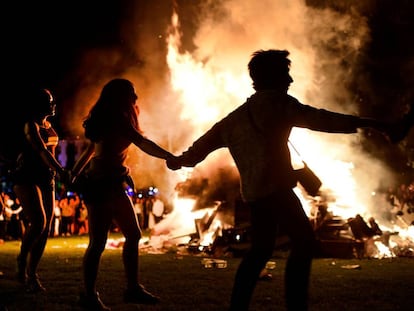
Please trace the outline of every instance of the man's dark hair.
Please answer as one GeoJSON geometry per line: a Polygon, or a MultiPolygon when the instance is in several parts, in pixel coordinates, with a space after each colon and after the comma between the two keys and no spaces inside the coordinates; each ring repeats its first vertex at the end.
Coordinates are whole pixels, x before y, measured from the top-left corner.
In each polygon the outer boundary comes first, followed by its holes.
{"type": "Polygon", "coordinates": [[[289,72],[291,62],[288,58],[289,52],[286,50],[272,50],[259,50],[253,53],[250,61],[248,65],[249,74],[253,81],[253,87],[257,90],[270,89],[274,88],[275,84],[283,77],[289,72]]]}

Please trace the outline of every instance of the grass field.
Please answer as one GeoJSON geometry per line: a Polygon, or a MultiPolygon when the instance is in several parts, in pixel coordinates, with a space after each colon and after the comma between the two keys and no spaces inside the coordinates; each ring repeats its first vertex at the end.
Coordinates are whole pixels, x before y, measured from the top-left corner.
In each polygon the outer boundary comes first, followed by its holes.
{"type": "MultiPolygon", "coordinates": [[[[141,306],[122,303],[122,294],[124,287],[124,277],[121,259],[121,249],[107,249],[102,258],[98,285],[103,301],[115,311],[143,310],[184,311],[194,310],[199,311],[225,311],[228,307],[228,302],[235,272],[241,258],[226,258],[227,268],[205,268],[201,261],[206,257],[199,254],[179,253],[172,251],[154,254],[142,250],[140,257],[140,279],[147,289],[161,296],[161,303],[156,306],[141,306]]],[[[325,311],[396,311],[400,310],[409,311],[414,310],[414,258],[400,258],[389,259],[346,259],[320,258],[314,260],[310,290],[310,310],[325,311]]],[[[19,249],[20,241],[8,241],[0,246],[0,290],[0,310],[17,311],[51,310],[50,311],[80,310],[77,304],[78,295],[82,284],[81,271],[81,263],[88,237],[72,237],[50,238],[42,261],[39,273],[47,290],[46,294],[26,294],[19,283],[15,282],[15,259],[19,249]]],[[[259,280],[250,309],[255,311],[285,310],[283,303],[283,275],[286,253],[280,252],[271,260],[277,263],[275,269],[271,270],[272,278],[268,280],[259,280]]]]}

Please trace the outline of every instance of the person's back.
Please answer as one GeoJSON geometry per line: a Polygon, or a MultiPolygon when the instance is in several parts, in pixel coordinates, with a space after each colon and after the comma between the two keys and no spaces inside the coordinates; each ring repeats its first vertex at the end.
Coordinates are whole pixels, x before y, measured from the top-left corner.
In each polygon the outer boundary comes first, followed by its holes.
{"type": "Polygon", "coordinates": [[[105,135],[100,141],[95,143],[95,154],[90,163],[88,169],[90,176],[94,178],[103,178],[105,175],[110,178],[113,177],[127,175],[128,170],[124,163],[127,156],[128,148],[130,146],[131,142],[122,137],[122,132],[115,129],[113,135],[111,134],[105,135]]]}
{"type": "Polygon", "coordinates": [[[234,159],[240,173],[243,192],[244,196],[249,199],[256,197],[257,193],[265,194],[271,192],[280,187],[291,187],[295,184],[289,151],[286,144],[292,125],[287,112],[291,98],[278,92],[272,91],[264,91],[255,94],[249,98],[247,102],[231,113],[217,125],[222,128],[220,131],[224,141],[234,159]]]}

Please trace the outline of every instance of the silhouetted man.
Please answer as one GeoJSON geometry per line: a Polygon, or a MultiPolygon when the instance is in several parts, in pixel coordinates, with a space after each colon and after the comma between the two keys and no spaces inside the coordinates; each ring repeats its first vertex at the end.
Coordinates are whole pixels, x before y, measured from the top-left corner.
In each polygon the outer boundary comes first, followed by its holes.
{"type": "Polygon", "coordinates": [[[359,128],[369,127],[381,131],[388,131],[389,126],[376,120],[332,112],[302,104],[295,98],[287,94],[289,87],[293,80],[289,73],[290,67],[289,52],[284,50],[259,50],[254,53],[248,65],[249,72],[256,92],[244,103],[218,122],[192,145],[189,149],[176,159],[172,159],[166,163],[172,169],[176,169],[180,166],[194,166],[205,159],[208,154],[219,148],[228,148],[240,173],[241,190],[243,198],[251,209],[251,223],[252,241],[251,248],[242,260],[236,274],[231,299],[230,310],[237,311],[247,310],[260,273],[273,253],[278,228],[288,235],[291,241],[291,251],[287,260],[285,274],[286,302],[288,311],[296,311],[307,310],[308,292],[308,285],[315,243],[314,232],[298,198],[293,190],[297,183],[288,147],[288,139],[293,127],[307,128],[311,130],[334,133],[356,133],[359,128]]]}

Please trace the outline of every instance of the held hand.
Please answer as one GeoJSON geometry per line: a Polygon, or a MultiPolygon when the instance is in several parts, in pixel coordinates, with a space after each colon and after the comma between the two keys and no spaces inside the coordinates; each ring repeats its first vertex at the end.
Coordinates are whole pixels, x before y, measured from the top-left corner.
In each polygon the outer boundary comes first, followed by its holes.
{"type": "Polygon", "coordinates": [[[180,157],[172,156],[171,156],[167,158],[166,163],[167,167],[172,170],[176,170],[180,169],[182,165],[181,164],[180,157]]]}

